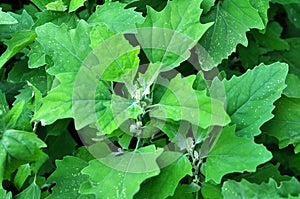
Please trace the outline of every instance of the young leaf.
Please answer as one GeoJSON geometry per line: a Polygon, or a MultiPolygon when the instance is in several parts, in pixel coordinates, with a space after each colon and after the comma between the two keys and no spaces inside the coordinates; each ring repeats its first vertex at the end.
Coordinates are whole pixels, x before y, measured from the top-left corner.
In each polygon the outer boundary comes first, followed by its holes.
{"type": "Polygon", "coordinates": [[[223,126],[229,123],[230,119],[226,113],[223,106],[221,102],[211,98],[207,97],[205,91],[201,91],[193,90],[192,86],[195,76],[190,76],[193,78],[185,79],[181,78],[179,74],[174,78],[173,78],[168,86],[167,90],[163,96],[160,101],[150,113],[151,117],[154,117],[162,120],[171,119],[175,121],[185,120],[190,122],[192,124],[197,125],[203,128],[206,128],[213,125],[218,125],[223,126]]]}
{"type": "Polygon", "coordinates": [[[271,119],[273,116],[271,112],[274,108],[273,103],[280,97],[282,92],[285,87],[285,80],[288,70],[287,65],[282,63],[273,63],[275,64],[267,65],[261,64],[252,70],[248,70],[245,74],[239,77],[233,77],[229,80],[224,80],[223,82],[226,90],[227,112],[231,116],[232,122],[236,124],[237,130],[237,134],[241,136],[245,135],[249,137],[258,135],[261,133],[259,128],[267,121],[271,119]]]}
{"type": "Polygon", "coordinates": [[[13,17],[7,13],[2,11],[2,8],[0,8],[0,24],[3,25],[9,25],[18,23],[18,21],[13,17]]]}
{"type": "Polygon", "coordinates": [[[299,132],[300,128],[300,99],[297,98],[295,99],[283,96],[275,103],[276,107],[274,112],[275,116],[274,118],[263,126],[263,131],[269,135],[276,137],[279,141],[279,148],[284,148],[291,144],[295,147],[295,153],[300,153],[300,136],[299,132]]]}
{"type": "MultiPolygon", "coordinates": [[[[181,157],[166,167],[162,168],[160,174],[150,179],[141,185],[141,189],[140,190],[135,196],[135,198],[159,199],[163,199],[173,195],[179,182],[184,176],[188,175],[192,176],[192,166],[186,156],[181,156],[181,157]]],[[[164,157],[164,155],[161,156],[164,157]]]]}
{"type": "Polygon", "coordinates": [[[164,66],[162,70],[164,71],[172,69],[176,67],[190,56],[189,50],[194,47],[205,32],[212,24],[201,24],[199,20],[202,10],[200,7],[201,0],[184,1],[178,0],[168,1],[167,5],[160,13],[149,7],[147,7],[147,15],[144,23],[138,26],[138,31],[137,38],[148,58],[152,63],[161,62],[164,66]]]}
{"type": "Polygon", "coordinates": [[[89,23],[93,25],[98,24],[105,25],[109,28],[108,29],[116,33],[124,33],[122,32],[131,33],[135,33],[136,31],[136,25],[134,24],[141,23],[145,20],[144,19],[141,13],[137,12],[134,11],[134,8],[125,9],[126,5],[126,4],[121,3],[117,2],[106,1],[103,5],[97,7],[96,11],[92,14],[88,20],[88,24],[89,23]]]}
{"type": "Polygon", "coordinates": [[[234,172],[255,171],[257,166],[261,164],[266,162],[272,158],[272,154],[262,145],[259,145],[254,142],[253,138],[241,137],[236,136],[235,131],[235,125],[230,127],[224,127],[218,138],[208,153],[207,156],[204,175],[206,176],[206,181],[212,180],[219,184],[221,181],[222,177],[226,174],[234,172]]]}
{"type": "Polygon", "coordinates": [[[62,160],[57,160],[56,163],[56,170],[51,174],[47,180],[47,183],[56,183],[56,185],[52,188],[53,192],[46,198],[48,199],[61,198],[76,198],[80,197],[79,190],[80,185],[88,179],[88,176],[81,173],[81,170],[87,166],[88,164],[87,162],[83,160],[76,157],[69,156],[65,156],[62,160]]]}
{"type": "MultiPolygon", "coordinates": [[[[265,27],[261,18],[257,10],[250,5],[250,0],[246,0],[242,1],[238,0],[227,0],[223,2],[219,2],[215,8],[206,16],[202,17],[202,21],[207,22],[214,22],[214,24],[204,35],[201,39],[200,43],[208,52],[213,59],[215,64],[219,64],[223,59],[228,57],[231,53],[235,51],[236,46],[240,43],[245,46],[248,44],[246,33],[251,28],[263,29],[265,27]]],[[[268,0],[263,3],[268,5],[268,0]]]]}
{"type": "Polygon", "coordinates": [[[154,148],[156,147],[152,145],[147,147],[141,148],[127,154],[124,154],[120,156],[112,156],[107,159],[93,160],[89,162],[89,166],[83,169],[82,173],[89,175],[89,181],[83,184],[80,188],[80,193],[84,194],[94,194],[98,198],[133,198],[134,194],[137,193],[140,188],[140,184],[145,180],[159,174],[160,170],[156,162],[157,157],[163,152],[159,148],[158,150],[154,148]]]}
{"type": "Polygon", "coordinates": [[[64,4],[63,0],[58,0],[51,2],[46,5],[46,9],[49,10],[55,11],[59,11],[63,12],[63,11],[67,10],[67,6],[65,5],[64,4]]]}
{"type": "Polygon", "coordinates": [[[34,182],[30,185],[24,190],[19,194],[14,197],[16,199],[29,199],[27,198],[35,199],[39,199],[41,196],[41,191],[38,185],[34,182]]]}

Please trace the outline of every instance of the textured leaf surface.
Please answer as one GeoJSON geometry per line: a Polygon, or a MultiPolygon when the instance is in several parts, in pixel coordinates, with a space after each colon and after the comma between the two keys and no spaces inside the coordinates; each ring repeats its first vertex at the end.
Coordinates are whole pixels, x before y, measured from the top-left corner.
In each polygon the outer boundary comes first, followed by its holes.
{"type": "Polygon", "coordinates": [[[163,120],[167,119],[171,119],[175,121],[184,120],[189,121],[191,124],[198,125],[203,128],[206,128],[212,125],[220,125],[222,126],[227,124],[231,121],[228,116],[224,110],[223,105],[221,102],[210,98],[206,96],[206,91],[201,91],[193,90],[192,86],[195,76],[192,76],[192,78],[186,79],[181,78],[179,74],[174,78],[173,78],[168,86],[168,89],[165,93],[157,106],[150,114],[152,116],[163,120]],[[189,96],[188,98],[185,96],[189,96]]]}
{"type": "Polygon", "coordinates": [[[79,198],[80,194],[78,193],[80,185],[88,179],[88,176],[86,175],[81,174],[81,170],[87,166],[89,166],[87,162],[76,157],[66,156],[65,156],[63,160],[58,160],[56,161],[56,165],[57,169],[51,174],[47,180],[47,183],[51,183],[55,182],[57,184],[52,188],[53,192],[53,193],[47,197],[47,199],[62,198],[79,198]]]}
{"type": "Polygon", "coordinates": [[[184,176],[188,175],[192,176],[192,166],[186,156],[183,156],[171,164],[166,167],[162,168],[160,174],[150,179],[144,183],[142,184],[141,189],[135,196],[135,198],[160,199],[166,198],[173,195],[179,182],[184,176]]]}
{"type": "Polygon", "coordinates": [[[132,152],[128,155],[115,156],[108,159],[104,161],[103,159],[99,160],[93,160],[89,162],[89,166],[82,170],[83,173],[89,175],[90,179],[88,183],[83,184],[80,188],[80,193],[85,194],[94,194],[98,198],[118,198],[122,199],[133,198],[133,196],[139,189],[141,183],[146,179],[158,175],[160,171],[158,166],[156,162],[157,157],[161,154],[162,150],[156,150],[154,146],[150,146],[138,149],[137,151],[132,152]],[[109,165],[114,167],[107,166],[109,165]]]}
{"type": "MultiPolygon", "coordinates": [[[[215,64],[219,64],[223,59],[228,57],[231,53],[235,51],[236,46],[239,44],[246,46],[248,43],[246,35],[246,32],[253,28],[263,29],[264,25],[258,11],[250,4],[249,0],[242,1],[238,0],[225,0],[222,4],[219,2],[216,7],[206,16],[202,18],[202,21],[207,22],[214,22],[214,24],[204,35],[201,39],[200,43],[208,52],[213,59],[215,64]]],[[[268,0],[263,3],[268,5],[268,0]]]]}
{"type": "Polygon", "coordinates": [[[244,179],[240,182],[232,181],[226,181],[223,186],[222,188],[222,192],[224,197],[224,199],[241,198],[261,198],[265,199],[272,198],[276,199],[283,198],[287,198],[290,193],[293,196],[298,196],[300,192],[300,183],[294,178],[293,178],[289,181],[287,181],[281,182],[279,188],[277,185],[275,181],[271,178],[270,178],[269,182],[260,184],[251,183],[244,179]]]}
{"type": "Polygon", "coordinates": [[[273,119],[264,125],[263,130],[269,135],[276,137],[279,141],[279,148],[284,148],[291,144],[295,147],[295,153],[300,153],[300,132],[299,134],[300,128],[300,99],[287,98],[283,96],[275,103],[276,107],[274,112],[275,116],[273,119]]]}
{"type": "Polygon", "coordinates": [[[145,20],[144,19],[141,13],[137,12],[134,11],[134,8],[124,9],[126,6],[126,4],[115,2],[107,1],[105,4],[97,7],[96,11],[92,14],[88,20],[88,23],[95,24],[103,24],[105,25],[111,30],[118,33],[122,32],[131,33],[136,32],[136,25],[134,24],[141,23],[145,20]]]}
{"type": "Polygon", "coordinates": [[[137,38],[151,63],[161,62],[164,66],[163,70],[168,70],[177,66],[191,55],[189,51],[192,47],[194,47],[200,38],[211,25],[212,24],[202,24],[198,21],[203,10],[199,8],[202,0],[195,0],[187,1],[176,0],[172,1],[169,1],[166,7],[159,13],[150,7],[147,7],[147,15],[144,23],[137,26],[139,27],[137,38]]]}
{"type": "Polygon", "coordinates": [[[235,135],[235,126],[229,127],[224,127],[218,138],[215,142],[211,149],[208,153],[206,162],[205,171],[206,181],[212,180],[216,182],[216,183],[220,183],[223,176],[226,174],[234,172],[255,171],[257,166],[261,164],[266,162],[272,158],[272,154],[262,145],[256,144],[252,138],[243,137],[239,137],[235,135]]]}
{"type": "Polygon", "coordinates": [[[273,116],[271,112],[274,108],[273,103],[280,97],[282,92],[285,87],[285,80],[288,70],[287,65],[282,63],[275,63],[271,65],[266,65],[262,64],[256,67],[252,70],[248,70],[245,74],[239,77],[234,77],[229,80],[224,80],[223,82],[226,90],[227,112],[231,116],[232,122],[236,124],[238,135],[254,136],[260,134],[260,128],[266,121],[270,120],[273,116]]]}

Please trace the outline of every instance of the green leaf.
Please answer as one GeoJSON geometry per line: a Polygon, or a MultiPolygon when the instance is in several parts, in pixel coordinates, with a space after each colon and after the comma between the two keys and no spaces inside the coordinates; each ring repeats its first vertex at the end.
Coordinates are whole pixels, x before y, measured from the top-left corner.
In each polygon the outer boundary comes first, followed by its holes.
{"type": "Polygon", "coordinates": [[[40,10],[45,10],[46,9],[46,5],[54,0],[31,0],[31,2],[35,4],[40,10]]]}
{"type": "Polygon", "coordinates": [[[297,4],[296,3],[292,4],[288,4],[284,5],[284,7],[287,13],[288,19],[298,28],[300,28],[300,21],[299,23],[300,17],[299,13],[300,11],[300,6],[299,2],[300,4],[299,0],[297,4]]]}
{"type": "Polygon", "coordinates": [[[281,182],[280,186],[278,188],[275,181],[271,178],[270,179],[268,183],[263,183],[259,184],[251,183],[244,179],[240,182],[232,181],[226,181],[223,186],[222,188],[222,192],[224,197],[224,199],[228,199],[237,198],[239,195],[239,198],[261,198],[265,199],[274,198],[274,199],[287,198],[290,193],[293,196],[298,196],[300,192],[300,183],[294,178],[293,178],[289,181],[285,181],[281,182]]]}
{"type": "Polygon", "coordinates": [[[1,184],[0,187],[0,197],[4,199],[12,199],[13,197],[12,198],[12,193],[10,192],[6,193],[8,192],[4,189],[3,188],[1,184]]]}
{"type": "Polygon", "coordinates": [[[223,82],[226,90],[227,112],[231,117],[233,123],[235,123],[237,128],[237,135],[241,136],[245,135],[250,137],[258,135],[261,133],[259,128],[267,121],[271,119],[273,116],[271,112],[274,108],[273,103],[280,97],[282,92],[285,87],[285,80],[288,70],[287,65],[282,63],[275,63],[271,65],[267,65],[261,64],[252,70],[248,70],[245,74],[239,77],[233,77],[229,80],[224,80],[223,82]]]}
{"type": "Polygon", "coordinates": [[[25,32],[20,32],[12,34],[12,38],[4,43],[8,46],[8,47],[4,53],[0,56],[0,68],[2,68],[6,62],[19,52],[24,48],[34,41],[36,35],[34,31],[23,31],[25,32]]]}
{"type": "MultiPolygon", "coordinates": [[[[187,175],[193,176],[192,175],[192,166],[190,162],[186,156],[181,156],[180,158],[175,161],[171,164],[161,169],[161,171],[159,175],[152,178],[147,181],[141,185],[141,189],[140,190],[135,196],[135,198],[159,199],[163,199],[173,195],[180,180],[187,175]]],[[[165,158],[163,154],[162,157],[164,157],[165,158]]]]}
{"type": "Polygon", "coordinates": [[[51,2],[46,5],[46,8],[47,10],[58,11],[62,12],[67,10],[67,6],[64,4],[63,0],[56,0],[52,2],[51,2]]]}
{"type": "Polygon", "coordinates": [[[255,9],[259,11],[258,12],[263,22],[264,26],[266,26],[268,22],[268,10],[270,6],[269,7],[269,2],[272,0],[250,0],[250,2],[251,6],[255,8],[255,9]]]}
{"type": "Polygon", "coordinates": [[[205,182],[205,184],[204,182],[201,188],[201,194],[202,194],[204,198],[210,198],[219,199],[223,199],[222,192],[221,187],[222,189],[221,185],[217,185],[209,182],[205,182]]]}
{"type": "Polygon", "coordinates": [[[38,185],[34,182],[30,185],[23,191],[19,194],[14,197],[16,199],[29,199],[27,198],[36,199],[40,199],[41,195],[41,191],[38,185]]]}
{"type": "Polygon", "coordinates": [[[70,3],[69,8],[69,12],[71,12],[76,11],[76,10],[84,5],[84,2],[87,0],[71,0],[70,3]]]}
{"type": "Polygon", "coordinates": [[[215,5],[215,1],[217,0],[203,0],[201,4],[201,8],[203,9],[203,13],[205,14],[210,11],[210,9],[215,5]]]}
{"type": "MultiPolygon", "coordinates": [[[[223,59],[228,57],[232,52],[234,52],[237,45],[240,44],[247,46],[248,42],[246,35],[246,32],[253,28],[262,29],[265,27],[263,22],[258,11],[250,4],[250,0],[246,0],[242,1],[238,0],[227,0],[221,3],[219,2],[215,8],[206,16],[201,18],[203,22],[214,22],[214,24],[204,35],[201,39],[200,43],[208,52],[213,59],[215,64],[219,64],[223,59]]],[[[263,3],[268,5],[268,0],[263,3]]]]}
{"type": "Polygon", "coordinates": [[[279,3],[285,5],[286,4],[299,3],[299,0],[271,0],[272,3],[279,3]]]}
{"type": "Polygon", "coordinates": [[[167,198],[170,199],[182,199],[183,195],[185,199],[194,199],[194,194],[192,193],[199,191],[200,187],[200,186],[194,183],[190,183],[192,184],[182,184],[178,185],[178,186],[173,196],[167,198]]]}
{"type": "Polygon", "coordinates": [[[14,184],[18,190],[20,190],[24,184],[26,180],[30,175],[31,173],[31,169],[29,164],[24,164],[19,167],[15,177],[14,178],[14,184]]]}
{"type": "Polygon", "coordinates": [[[74,28],[76,27],[79,20],[79,19],[76,14],[72,13],[59,12],[48,10],[43,10],[45,11],[35,13],[37,18],[38,18],[34,25],[36,27],[41,26],[47,23],[48,22],[50,22],[54,24],[59,26],[63,24],[67,24],[69,28],[74,28]]]}
{"type": "Polygon", "coordinates": [[[224,127],[222,131],[211,148],[207,155],[205,170],[206,181],[212,180],[219,184],[223,176],[230,173],[237,172],[242,172],[247,171],[251,172],[255,171],[257,166],[261,164],[266,162],[272,158],[272,154],[262,145],[259,145],[254,142],[253,138],[239,137],[235,135],[235,125],[230,127],[224,127]]]}
{"type": "Polygon", "coordinates": [[[62,160],[57,160],[56,163],[56,170],[51,174],[47,180],[47,183],[56,183],[56,185],[52,188],[53,192],[46,198],[48,199],[59,198],[79,198],[80,194],[78,193],[80,185],[88,179],[88,176],[81,173],[81,170],[87,166],[89,164],[85,161],[76,157],[69,156],[65,156],[62,160]]]}
{"type": "Polygon", "coordinates": [[[265,124],[262,130],[269,135],[276,137],[279,141],[279,148],[284,148],[291,144],[295,147],[295,153],[300,153],[300,136],[299,132],[300,128],[300,99],[289,98],[282,96],[275,104],[276,107],[274,112],[275,116],[272,120],[265,124]]]}
{"type": "Polygon", "coordinates": [[[168,86],[168,90],[164,94],[160,101],[150,113],[151,117],[154,117],[162,120],[171,119],[175,121],[185,120],[190,122],[192,124],[197,125],[203,128],[206,128],[213,125],[218,125],[223,126],[229,123],[230,119],[224,110],[223,104],[221,102],[211,98],[207,97],[205,91],[201,91],[193,90],[192,86],[195,76],[192,76],[188,79],[183,79],[178,75],[174,78],[173,78],[168,86]],[[189,96],[188,98],[185,96],[189,96]]]}
{"type": "Polygon", "coordinates": [[[13,17],[7,13],[2,11],[2,8],[0,8],[0,23],[1,25],[6,24],[6,25],[10,24],[9,25],[18,23],[18,21],[13,17]]]}
{"type": "Polygon", "coordinates": [[[103,5],[97,7],[96,11],[89,17],[88,22],[89,23],[93,25],[98,24],[105,25],[109,28],[108,29],[116,33],[135,33],[136,31],[136,25],[134,24],[141,23],[145,20],[144,19],[141,13],[137,12],[134,11],[134,8],[125,9],[126,5],[126,4],[121,3],[117,2],[106,1],[103,5]]]}
{"type": "Polygon", "coordinates": [[[85,194],[94,194],[98,198],[122,198],[126,199],[129,198],[133,198],[133,195],[138,192],[141,183],[145,180],[159,174],[160,170],[156,162],[157,157],[163,152],[159,148],[158,150],[154,148],[156,147],[152,145],[147,147],[141,148],[129,153],[126,153],[120,156],[112,156],[107,159],[93,160],[89,162],[89,166],[83,169],[82,173],[89,175],[89,182],[83,184],[80,188],[80,193],[85,194]]]}
{"type": "Polygon", "coordinates": [[[16,125],[22,113],[24,105],[25,104],[24,101],[20,101],[20,102],[13,106],[11,110],[8,112],[7,113],[4,118],[5,126],[5,128],[0,130],[11,129],[13,129],[16,125]]]}
{"type": "Polygon", "coordinates": [[[290,98],[300,98],[300,77],[297,76],[293,74],[288,74],[286,80],[287,87],[283,92],[284,95],[290,98]]]}
{"type": "Polygon", "coordinates": [[[41,66],[46,65],[46,56],[42,47],[38,42],[34,42],[34,43],[30,45],[31,50],[30,51],[28,55],[29,57],[28,64],[28,68],[37,68],[41,66]]]}
{"type": "Polygon", "coordinates": [[[46,147],[47,145],[42,141],[38,138],[36,134],[29,132],[28,132],[17,130],[10,129],[5,131],[4,132],[1,139],[1,143],[5,148],[6,150],[8,155],[18,160],[29,161],[33,161],[37,160],[41,157],[43,153],[40,148],[46,147]]]}
{"type": "Polygon", "coordinates": [[[205,32],[212,24],[211,23],[205,24],[201,24],[199,20],[202,10],[200,7],[201,0],[184,1],[178,0],[168,1],[167,5],[160,13],[149,7],[147,7],[147,15],[144,23],[138,26],[138,31],[137,38],[143,49],[147,57],[152,63],[161,62],[164,66],[162,70],[164,71],[172,69],[178,66],[182,62],[190,57],[190,49],[194,47],[205,32]]]}

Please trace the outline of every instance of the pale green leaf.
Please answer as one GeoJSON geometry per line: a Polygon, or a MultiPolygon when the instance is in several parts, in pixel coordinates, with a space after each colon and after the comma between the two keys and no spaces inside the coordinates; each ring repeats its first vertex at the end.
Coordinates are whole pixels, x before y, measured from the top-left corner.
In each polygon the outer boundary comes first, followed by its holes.
{"type": "Polygon", "coordinates": [[[15,24],[19,22],[13,17],[7,13],[2,11],[2,8],[0,8],[0,23],[1,25],[6,24],[15,24]]]}
{"type": "Polygon", "coordinates": [[[220,101],[207,97],[205,91],[201,91],[193,90],[192,86],[195,76],[191,76],[187,79],[182,78],[178,75],[174,78],[173,78],[168,86],[168,90],[164,94],[160,101],[150,113],[151,117],[157,118],[161,120],[171,119],[175,121],[185,120],[190,122],[192,124],[197,125],[203,128],[206,128],[213,125],[219,125],[224,126],[230,122],[230,118],[226,113],[224,109],[223,105],[220,101]]]}
{"type": "MultiPolygon", "coordinates": [[[[259,12],[250,4],[250,0],[227,0],[223,2],[219,2],[215,8],[204,17],[202,17],[202,22],[214,22],[214,24],[204,35],[201,39],[200,43],[208,52],[213,59],[215,64],[219,64],[223,59],[228,57],[231,53],[235,51],[237,45],[241,44],[245,46],[249,43],[246,36],[246,32],[253,28],[262,29],[265,27],[261,18],[259,12]]],[[[268,3],[267,1],[264,3],[268,3]]]]}
{"type": "Polygon", "coordinates": [[[93,160],[89,162],[89,166],[83,169],[82,173],[89,175],[89,182],[83,184],[80,188],[80,193],[85,194],[94,194],[98,199],[105,198],[117,198],[122,199],[133,198],[134,194],[137,193],[140,188],[140,184],[145,180],[159,174],[160,170],[156,162],[157,157],[162,153],[162,149],[155,149],[155,146],[152,145],[150,146],[138,149],[132,152],[128,152],[122,155],[118,156],[112,156],[105,159],[93,160]]]}
{"type": "Polygon", "coordinates": [[[275,103],[276,107],[274,111],[275,117],[270,121],[263,126],[263,131],[269,135],[276,137],[279,141],[279,148],[283,148],[289,146],[291,143],[295,148],[295,153],[300,153],[300,132],[299,134],[300,128],[300,99],[296,98],[288,98],[283,96],[275,103]]]}
{"type": "Polygon", "coordinates": [[[268,22],[268,10],[270,6],[269,7],[269,2],[272,0],[250,0],[250,2],[251,6],[255,8],[255,9],[259,11],[258,12],[263,22],[264,26],[266,26],[268,22]]]}
{"type": "Polygon", "coordinates": [[[255,171],[257,166],[261,164],[266,162],[272,158],[272,154],[262,145],[256,144],[252,138],[242,137],[238,137],[235,133],[235,125],[230,127],[224,127],[210,150],[207,155],[205,170],[206,181],[212,180],[216,182],[216,183],[220,183],[223,176],[230,173],[237,172],[242,172],[246,171],[251,172],[255,171]]]}
{"type": "Polygon", "coordinates": [[[138,26],[138,31],[137,38],[148,58],[152,63],[161,62],[164,66],[162,70],[166,71],[174,68],[190,57],[190,49],[194,47],[205,32],[212,24],[210,23],[206,24],[202,24],[198,21],[203,10],[199,8],[202,0],[194,0],[188,1],[174,0],[168,2],[167,6],[162,11],[158,12],[150,7],[147,7],[147,15],[144,23],[138,26]]]}
{"type": "Polygon", "coordinates": [[[134,8],[125,9],[126,5],[126,4],[121,3],[117,2],[106,1],[105,4],[98,6],[96,10],[90,17],[87,22],[93,25],[96,24],[102,24],[107,26],[109,30],[110,30],[116,33],[124,32],[128,33],[132,33],[136,32],[136,23],[142,23],[144,20],[141,13],[137,12],[134,11],[134,8]]]}
{"type": "Polygon", "coordinates": [[[56,163],[56,170],[51,174],[47,180],[47,183],[56,183],[56,185],[52,188],[53,192],[46,198],[48,199],[52,199],[57,198],[55,199],[64,198],[79,198],[80,194],[78,193],[80,185],[88,179],[88,176],[81,173],[81,170],[87,166],[89,164],[85,161],[76,157],[69,156],[65,156],[62,160],[57,160],[56,163]]]}
{"type": "Polygon", "coordinates": [[[3,43],[8,47],[4,53],[0,56],[0,68],[2,68],[5,63],[15,55],[28,45],[33,42],[36,36],[35,32],[33,31],[26,31],[22,32],[19,32],[12,34],[12,38],[3,43]]]}
{"type": "Polygon", "coordinates": [[[46,9],[46,5],[51,2],[53,2],[53,0],[29,0],[36,5],[40,10],[45,10],[46,9]]]}
{"type": "Polygon", "coordinates": [[[34,42],[34,43],[30,45],[31,50],[30,51],[28,55],[29,56],[28,65],[29,68],[36,68],[40,67],[44,65],[46,65],[46,56],[44,52],[43,53],[43,48],[38,42],[34,42]]]}
{"type": "Polygon", "coordinates": [[[84,5],[84,2],[87,0],[71,0],[70,3],[69,8],[69,12],[71,12],[76,11],[76,10],[84,5]]]}
{"type": "MultiPolygon", "coordinates": [[[[190,162],[186,156],[181,156],[181,157],[169,165],[165,167],[162,168],[160,174],[150,179],[141,185],[141,189],[140,190],[135,196],[135,198],[140,199],[138,198],[157,199],[163,199],[173,195],[180,180],[187,175],[193,176],[192,175],[192,166],[190,162]]],[[[161,156],[164,157],[164,155],[161,156]]]]}
{"type": "Polygon", "coordinates": [[[285,87],[285,80],[288,70],[287,65],[282,63],[275,63],[270,65],[266,65],[262,64],[256,67],[252,70],[248,70],[245,74],[239,77],[233,77],[229,80],[224,80],[223,82],[226,90],[227,112],[230,115],[232,122],[236,124],[238,135],[255,136],[261,133],[259,128],[267,121],[273,117],[272,112],[274,108],[273,103],[280,97],[282,92],[285,87]]]}

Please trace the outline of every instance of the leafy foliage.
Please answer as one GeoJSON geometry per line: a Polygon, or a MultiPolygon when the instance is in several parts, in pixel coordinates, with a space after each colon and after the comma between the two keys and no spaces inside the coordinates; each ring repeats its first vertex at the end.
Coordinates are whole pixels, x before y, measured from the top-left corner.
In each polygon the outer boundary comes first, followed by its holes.
{"type": "Polygon", "coordinates": [[[14,0],[0,2],[0,198],[14,199],[41,198],[78,198],[82,199],[107,198],[188,198],[225,198],[299,198],[300,131],[300,65],[299,61],[300,39],[299,10],[300,4],[299,0],[162,0],[37,0],[19,1],[14,0]]]}

